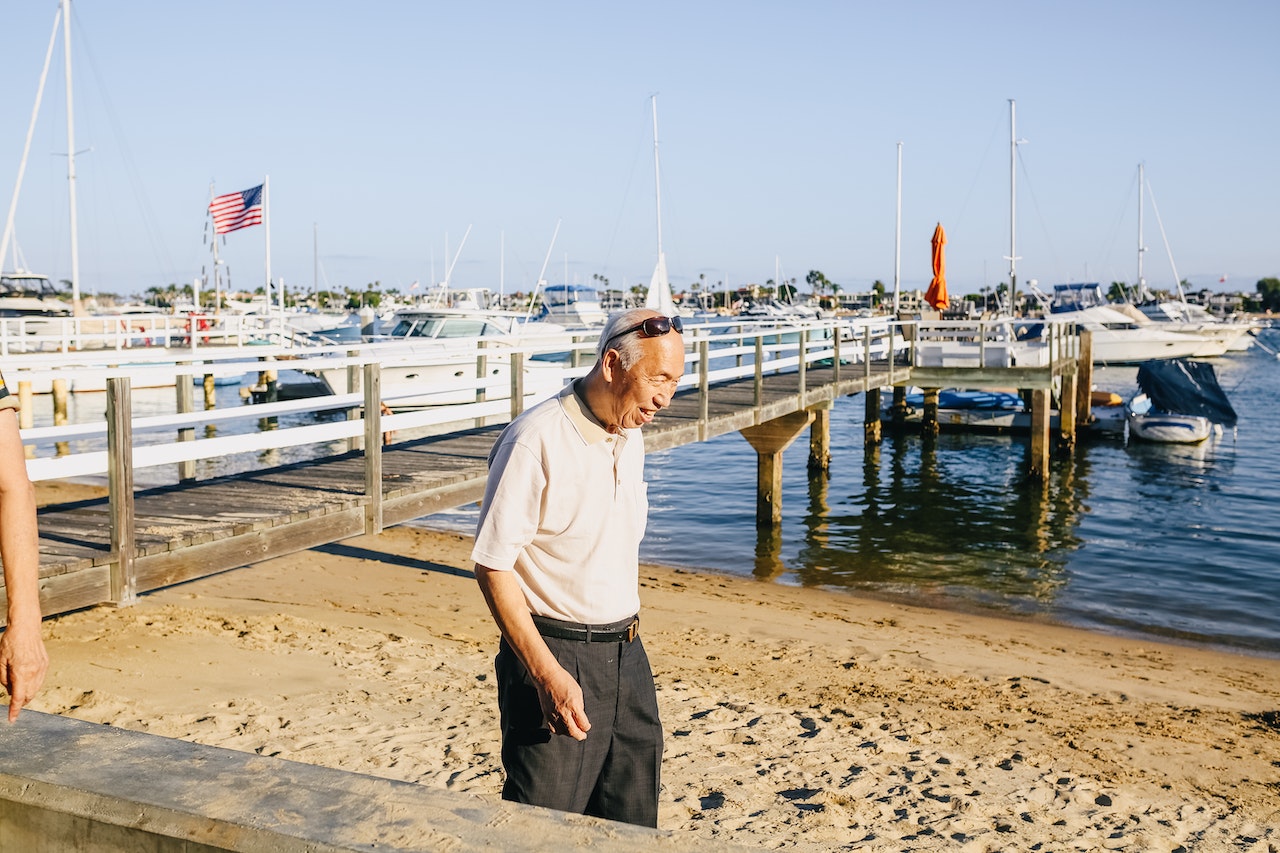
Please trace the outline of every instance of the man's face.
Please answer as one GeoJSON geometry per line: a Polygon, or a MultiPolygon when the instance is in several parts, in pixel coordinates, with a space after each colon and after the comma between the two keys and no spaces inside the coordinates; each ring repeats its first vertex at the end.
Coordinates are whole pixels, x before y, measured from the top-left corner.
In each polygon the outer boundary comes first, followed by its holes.
{"type": "Polygon", "coordinates": [[[684,343],[681,335],[673,331],[661,336],[642,338],[643,355],[627,370],[622,370],[616,360],[616,351],[613,355],[610,386],[613,404],[611,423],[625,429],[642,427],[652,421],[657,412],[669,405],[684,368],[684,343]]]}

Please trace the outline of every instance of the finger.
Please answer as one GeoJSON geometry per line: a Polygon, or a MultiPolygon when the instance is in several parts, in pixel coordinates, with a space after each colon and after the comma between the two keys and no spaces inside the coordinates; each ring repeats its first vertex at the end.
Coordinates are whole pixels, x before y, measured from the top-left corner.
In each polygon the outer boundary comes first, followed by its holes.
{"type": "Polygon", "coordinates": [[[591,727],[589,720],[584,709],[578,708],[574,708],[564,719],[565,730],[567,734],[577,740],[585,740],[587,733],[591,727]]]}

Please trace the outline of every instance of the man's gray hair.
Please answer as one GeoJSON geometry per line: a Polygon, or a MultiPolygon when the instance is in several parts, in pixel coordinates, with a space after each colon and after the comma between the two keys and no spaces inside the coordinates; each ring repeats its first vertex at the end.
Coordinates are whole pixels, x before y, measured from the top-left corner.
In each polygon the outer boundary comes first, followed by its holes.
{"type": "Polygon", "coordinates": [[[601,333],[597,349],[597,360],[602,359],[608,348],[615,349],[619,355],[619,365],[624,370],[628,370],[643,354],[639,334],[629,334],[614,342],[612,347],[608,346],[612,338],[620,332],[639,325],[647,318],[655,315],[651,309],[643,308],[635,308],[610,315],[601,333]]]}

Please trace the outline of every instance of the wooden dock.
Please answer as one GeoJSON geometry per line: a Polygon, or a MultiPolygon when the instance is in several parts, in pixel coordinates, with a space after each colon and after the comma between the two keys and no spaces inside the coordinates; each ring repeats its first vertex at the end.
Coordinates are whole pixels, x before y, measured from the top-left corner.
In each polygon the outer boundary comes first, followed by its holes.
{"type": "MultiPolygon", "coordinates": [[[[42,602],[46,616],[103,603],[130,604],[140,593],[366,533],[480,500],[484,490],[488,454],[503,424],[458,429],[444,434],[384,444],[377,440],[396,418],[379,419],[377,364],[366,366],[364,424],[354,423],[348,434],[365,436],[364,447],[332,456],[208,480],[134,491],[126,458],[133,452],[127,417],[115,412],[117,459],[110,468],[111,497],[45,507],[39,514],[42,602]]],[[[781,452],[806,430],[810,431],[810,459],[825,465],[829,409],[837,397],[861,393],[910,384],[914,367],[897,358],[863,358],[858,364],[840,357],[840,345],[820,340],[811,345],[791,343],[791,370],[776,373],[778,360],[762,356],[762,336],[756,338],[754,372],[749,358],[736,377],[716,382],[706,341],[691,343],[694,385],[683,388],[645,432],[646,449],[659,451],[740,431],[759,453],[758,519],[780,519],[781,452]]],[[[1067,366],[1065,361],[1018,380],[1041,388],[1067,366]]],[[[954,383],[956,377],[933,372],[930,381],[954,383]]],[[[126,383],[123,408],[129,410],[126,383]]],[[[845,342],[846,353],[858,346],[845,342]]],[[[869,338],[863,354],[870,356],[869,338]]]]}

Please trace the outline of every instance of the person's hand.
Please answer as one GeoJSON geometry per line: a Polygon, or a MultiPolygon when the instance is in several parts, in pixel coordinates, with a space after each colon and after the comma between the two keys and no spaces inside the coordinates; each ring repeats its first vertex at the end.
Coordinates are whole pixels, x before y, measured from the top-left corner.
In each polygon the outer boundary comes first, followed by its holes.
{"type": "Polygon", "coordinates": [[[538,683],[539,699],[547,726],[553,734],[569,736],[580,741],[585,740],[590,726],[585,710],[582,690],[576,680],[562,667],[546,680],[538,683]]]}
{"type": "Polygon", "coordinates": [[[12,723],[16,721],[21,710],[38,692],[46,675],[49,661],[40,633],[40,624],[37,620],[31,627],[19,624],[7,626],[0,638],[0,685],[6,689],[9,695],[8,721],[12,723]]]}

